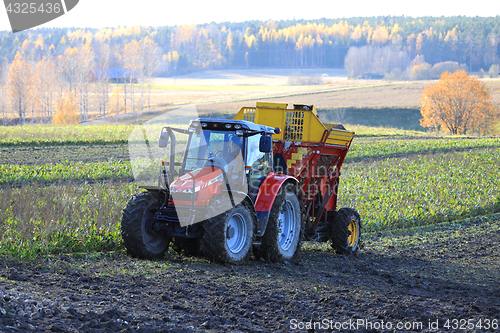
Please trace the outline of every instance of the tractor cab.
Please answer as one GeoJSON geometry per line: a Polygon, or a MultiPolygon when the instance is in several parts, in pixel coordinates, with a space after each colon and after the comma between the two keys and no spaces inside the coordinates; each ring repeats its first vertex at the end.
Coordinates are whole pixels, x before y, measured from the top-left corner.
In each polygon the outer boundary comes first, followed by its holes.
{"type": "Polygon", "coordinates": [[[198,191],[204,187],[209,186],[212,180],[222,175],[225,179],[231,190],[251,193],[253,188],[258,187],[259,183],[273,170],[272,159],[271,135],[276,133],[276,129],[241,120],[229,120],[207,119],[192,120],[188,129],[189,136],[183,160],[178,174],[183,175],[171,183],[171,191],[175,193],[190,192],[194,178],[198,175],[215,174],[206,183],[198,184],[194,179],[194,189],[198,191]]]}

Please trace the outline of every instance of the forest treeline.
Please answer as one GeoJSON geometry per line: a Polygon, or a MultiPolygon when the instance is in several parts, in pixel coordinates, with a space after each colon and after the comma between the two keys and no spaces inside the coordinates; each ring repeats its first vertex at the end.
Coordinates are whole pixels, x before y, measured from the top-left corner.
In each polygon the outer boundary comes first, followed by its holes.
{"type": "Polygon", "coordinates": [[[136,26],[99,29],[34,29],[14,34],[7,32],[0,33],[0,57],[12,61],[25,39],[34,41],[41,37],[47,47],[53,46],[56,54],[63,54],[66,48],[89,43],[96,51],[99,44],[105,42],[111,45],[124,45],[132,40],[148,36],[162,49],[165,65],[158,74],[172,75],[175,66],[178,74],[205,68],[286,67],[324,67],[343,68],[345,57],[350,47],[375,46],[388,46],[407,51],[410,60],[421,54],[431,66],[439,62],[450,61],[466,65],[469,71],[488,70],[492,64],[498,63],[500,50],[500,16],[487,18],[477,17],[379,17],[332,20],[325,19],[308,21],[254,21],[239,23],[226,23],[198,25],[168,26],[168,20],[163,27],[140,27],[136,26]]]}
{"type": "Polygon", "coordinates": [[[240,23],[226,23],[198,25],[168,26],[168,20],[163,27],[140,27],[136,26],[99,29],[34,29],[14,34],[7,32],[0,33],[0,57],[11,62],[26,38],[32,42],[41,37],[47,47],[53,46],[56,54],[63,54],[66,48],[89,43],[96,51],[100,43],[106,42],[112,46],[125,44],[134,39],[149,36],[162,50],[164,65],[157,74],[172,75],[175,67],[178,74],[205,68],[288,67],[322,67],[343,68],[345,57],[350,47],[375,46],[390,46],[400,51],[407,51],[410,61],[420,54],[431,65],[441,62],[450,61],[466,65],[469,71],[487,70],[494,64],[499,62],[500,44],[500,16],[487,18],[477,17],[379,17],[332,20],[326,19],[307,21],[251,21],[240,23]]]}
{"type": "MultiPolygon", "coordinates": [[[[45,97],[45,102],[37,101],[35,84],[45,82],[40,78],[35,79],[35,73],[51,72],[40,76],[47,76],[58,83],[58,97],[62,96],[62,90],[71,91],[78,102],[81,120],[87,118],[88,82],[98,82],[99,104],[99,115],[106,114],[111,106],[108,75],[110,69],[121,69],[125,76],[123,83],[141,84],[141,100],[137,102],[133,91],[122,91],[114,100],[123,99],[130,110],[141,108],[145,105],[143,85],[147,85],[152,76],[173,76],[204,69],[261,68],[297,68],[316,67],[345,68],[352,77],[384,77],[394,79],[419,79],[437,77],[444,70],[465,69],[469,71],[483,71],[497,76],[500,51],[500,16],[494,17],[379,17],[302,21],[298,20],[278,21],[250,21],[238,23],[215,23],[200,25],[168,26],[168,20],[163,27],[144,27],[134,26],[99,29],[79,29],[39,28],[16,33],[0,32],[0,84],[4,108],[7,98],[9,110],[16,109],[20,119],[25,117],[26,110],[45,109],[40,113],[48,120],[51,116],[51,109],[57,97],[45,97]],[[24,103],[13,97],[13,80],[9,78],[9,73],[13,75],[13,67],[20,73],[31,73],[32,79],[18,83],[17,94],[26,95],[24,103]]],[[[51,91],[37,94],[53,96],[51,91]]]]}

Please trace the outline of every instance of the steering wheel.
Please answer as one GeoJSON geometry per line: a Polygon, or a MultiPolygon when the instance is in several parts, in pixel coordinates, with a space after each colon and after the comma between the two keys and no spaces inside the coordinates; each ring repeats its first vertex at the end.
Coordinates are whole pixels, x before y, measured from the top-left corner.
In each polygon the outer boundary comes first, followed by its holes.
{"type": "Polygon", "coordinates": [[[215,157],[211,160],[213,161],[208,161],[202,166],[213,166],[221,168],[225,172],[227,172],[227,163],[223,158],[217,157],[215,157]]]}

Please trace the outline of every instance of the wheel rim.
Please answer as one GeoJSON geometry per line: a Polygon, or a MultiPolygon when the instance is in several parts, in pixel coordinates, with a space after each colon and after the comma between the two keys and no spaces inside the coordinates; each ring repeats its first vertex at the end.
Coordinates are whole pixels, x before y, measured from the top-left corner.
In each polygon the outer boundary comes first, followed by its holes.
{"type": "Polygon", "coordinates": [[[296,231],[296,226],[294,218],[295,215],[294,208],[289,201],[285,201],[279,214],[278,221],[278,243],[282,249],[286,251],[292,246],[294,238],[296,231]]]}
{"type": "Polygon", "coordinates": [[[228,248],[231,252],[236,253],[240,252],[244,247],[246,240],[247,229],[245,221],[241,214],[235,214],[229,219],[226,231],[226,243],[228,248]]]}
{"type": "Polygon", "coordinates": [[[348,237],[349,246],[353,247],[353,248],[357,245],[358,239],[358,225],[357,221],[353,218],[350,223],[349,226],[350,235],[348,237]]]}
{"type": "Polygon", "coordinates": [[[151,247],[154,248],[160,246],[163,241],[164,241],[163,237],[158,236],[157,234],[153,235],[151,235],[147,233],[145,233],[143,237],[145,243],[151,247]]]}
{"type": "MultiPolygon", "coordinates": [[[[153,248],[160,246],[164,241],[164,238],[162,234],[154,231],[150,228],[152,227],[146,225],[143,233],[143,237],[144,243],[148,245],[153,248]]],[[[146,218],[145,223],[151,223],[151,218],[152,220],[155,212],[156,211],[152,210],[151,210],[146,213],[146,218]]]]}

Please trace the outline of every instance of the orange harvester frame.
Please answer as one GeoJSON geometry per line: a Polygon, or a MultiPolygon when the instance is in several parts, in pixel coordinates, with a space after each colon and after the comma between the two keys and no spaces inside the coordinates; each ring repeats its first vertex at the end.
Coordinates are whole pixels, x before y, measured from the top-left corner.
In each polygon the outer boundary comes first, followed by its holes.
{"type": "MultiPolygon", "coordinates": [[[[343,125],[325,123],[321,122],[314,107],[310,105],[293,105],[293,109],[288,109],[288,104],[266,103],[258,103],[255,108],[243,107],[233,119],[238,120],[245,120],[272,127],[279,127],[283,130],[277,135],[273,136],[273,151],[275,165],[281,166],[281,172],[292,176],[297,179],[300,185],[302,201],[304,205],[303,220],[308,223],[308,227],[315,229],[322,220],[326,222],[327,212],[336,210],[340,170],[353,139],[355,133],[344,129],[343,125]]],[[[259,194],[260,200],[264,202],[273,202],[276,195],[273,190],[264,186],[259,194]]]]}

